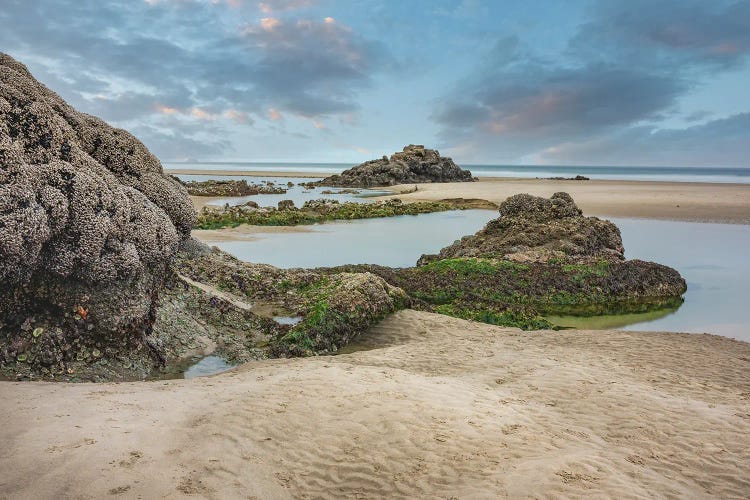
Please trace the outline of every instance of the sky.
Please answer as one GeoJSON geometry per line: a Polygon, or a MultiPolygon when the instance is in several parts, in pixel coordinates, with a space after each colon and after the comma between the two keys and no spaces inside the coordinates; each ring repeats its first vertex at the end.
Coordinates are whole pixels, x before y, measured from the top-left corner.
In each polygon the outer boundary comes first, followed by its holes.
{"type": "Polygon", "coordinates": [[[77,108],[132,132],[163,161],[359,162],[389,154],[412,142],[434,148],[461,164],[594,165],[750,167],[750,0],[167,0],[0,0],[0,50],[25,63],[37,78],[77,108]]]}

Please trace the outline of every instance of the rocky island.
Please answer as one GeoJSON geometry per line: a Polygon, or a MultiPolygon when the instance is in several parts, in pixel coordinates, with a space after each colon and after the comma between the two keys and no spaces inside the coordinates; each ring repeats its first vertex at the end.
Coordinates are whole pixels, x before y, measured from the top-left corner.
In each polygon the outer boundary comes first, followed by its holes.
{"type": "Polygon", "coordinates": [[[455,164],[451,158],[442,157],[437,150],[427,149],[422,145],[408,145],[400,152],[396,152],[389,157],[384,156],[380,159],[368,161],[345,171],[340,174],[327,177],[317,184],[325,186],[355,188],[364,188],[390,186],[401,184],[458,182],[470,182],[474,180],[470,171],[462,169],[455,164]]]}

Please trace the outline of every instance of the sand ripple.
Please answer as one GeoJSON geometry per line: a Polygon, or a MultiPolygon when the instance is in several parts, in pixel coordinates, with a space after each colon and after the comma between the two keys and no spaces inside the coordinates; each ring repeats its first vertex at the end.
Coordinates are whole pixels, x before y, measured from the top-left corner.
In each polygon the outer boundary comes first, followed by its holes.
{"type": "Polygon", "coordinates": [[[133,384],[0,384],[0,498],[100,498],[104,496],[143,497],[272,498],[383,497],[496,498],[500,496],[571,497],[586,495],[613,497],[747,497],[750,493],[750,344],[707,335],[591,331],[523,332],[405,310],[370,330],[362,351],[334,357],[257,362],[212,378],[133,384]]]}

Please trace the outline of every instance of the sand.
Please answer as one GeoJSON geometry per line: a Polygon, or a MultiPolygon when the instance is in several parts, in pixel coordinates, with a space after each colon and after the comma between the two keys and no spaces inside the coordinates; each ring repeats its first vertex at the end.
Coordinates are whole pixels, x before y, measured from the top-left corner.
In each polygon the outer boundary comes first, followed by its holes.
{"type": "Polygon", "coordinates": [[[0,498],[103,498],[120,494],[127,498],[319,498],[416,498],[581,497],[748,497],[750,493],[750,344],[710,335],[600,331],[523,332],[421,312],[402,311],[367,332],[366,350],[338,356],[256,362],[213,377],[187,380],[110,384],[0,383],[0,498]]]}
{"type": "MultiPolygon", "coordinates": [[[[750,224],[750,184],[694,183],[592,180],[588,181],[559,181],[540,179],[517,179],[481,178],[475,183],[419,184],[417,192],[397,195],[405,201],[431,201],[449,198],[481,198],[498,204],[513,194],[524,193],[547,197],[558,191],[568,192],[587,216],[626,217],[705,222],[750,224]]],[[[399,193],[413,190],[414,185],[404,185],[386,189],[399,193]]]]}
{"type": "Polygon", "coordinates": [[[173,175],[203,175],[226,176],[242,176],[265,177],[300,178],[322,178],[331,174],[327,174],[306,172],[284,172],[274,171],[252,170],[216,170],[194,169],[174,169],[164,168],[165,173],[173,175]]]}
{"type": "Polygon", "coordinates": [[[310,232],[314,231],[308,227],[303,225],[297,226],[261,226],[244,224],[236,227],[230,227],[214,230],[194,230],[190,233],[196,238],[207,243],[214,243],[228,241],[253,241],[262,238],[262,234],[289,233],[310,232]]]}
{"type": "MultiPolygon", "coordinates": [[[[611,180],[565,181],[542,179],[481,178],[475,183],[450,183],[418,184],[417,193],[407,193],[415,188],[413,184],[383,188],[392,191],[405,201],[432,201],[450,198],[477,198],[499,203],[513,194],[524,193],[548,197],[557,191],[565,191],[571,194],[586,215],[609,217],[625,217],[704,222],[750,224],[750,184],[629,181],[611,180]]],[[[169,173],[192,173],[204,175],[228,175],[316,177],[323,175],[301,172],[258,172],[254,171],[232,172],[199,170],[188,172],[174,170],[169,173]]],[[[225,198],[192,197],[197,209],[225,198]]]]}

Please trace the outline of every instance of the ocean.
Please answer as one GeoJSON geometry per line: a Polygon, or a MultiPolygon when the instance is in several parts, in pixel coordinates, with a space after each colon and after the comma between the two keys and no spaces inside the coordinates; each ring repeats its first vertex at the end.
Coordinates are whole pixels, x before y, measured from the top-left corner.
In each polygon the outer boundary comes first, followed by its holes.
{"type": "MultiPolygon", "coordinates": [[[[627,166],[577,166],[461,165],[478,177],[496,177],[537,178],[586,176],[592,179],[613,180],[686,182],[731,183],[750,184],[750,168],[704,167],[649,167],[627,166]]],[[[352,167],[350,163],[272,163],[250,162],[164,162],[166,169],[185,169],[206,170],[288,172],[302,172],[312,174],[330,175],[352,167]]]]}

